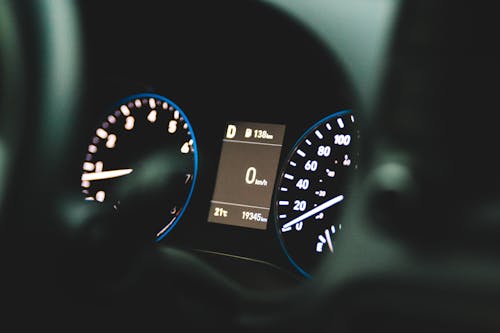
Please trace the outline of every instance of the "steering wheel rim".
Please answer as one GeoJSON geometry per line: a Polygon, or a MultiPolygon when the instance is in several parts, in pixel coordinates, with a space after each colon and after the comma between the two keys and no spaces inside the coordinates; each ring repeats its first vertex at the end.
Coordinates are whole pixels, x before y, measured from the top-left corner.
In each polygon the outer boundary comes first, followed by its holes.
{"type": "Polygon", "coordinates": [[[81,83],[81,42],[78,15],[74,1],[57,0],[25,1],[21,2],[2,0],[0,4],[0,100],[0,242],[3,251],[0,257],[3,267],[1,278],[2,288],[2,304],[7,311],[2,318],[20,325],[32,325],[31,320],[20,324],[17,320],[27,314],[37,316],[46,313],[42,307],[51,301],[42,298],[49,295],[53,286],[49,284],[53,268],[46,251],[46,244],[50,244],[50,239],[46,239],[47,225],[51,220],[54,197],[43,184],[56,184],[58,166],[63,162],[66,150],[71,144],[71,122],[77,115],[78,90],[81,83]],[[39,214],[44,211],[44,218],[39,214]]]}
{"type": "MultiPolygon", "coordinates": [[[[21,221],[9,222],[12,216],[16,216],[12,210],[21,197],[27,202],[27,193],[20,193],[24,187],[22,183],[34,184],[42,179],[46,183],[57,179],[56,169],[62,162],[71,142],[71,123],[76,119],[79,90],[82,80],[81,37],[77,9],[74,1],[46,1],[26,2],[18,3],[6,0],[0,3],[0,33],[2,37],[0,41],[0,67],[3,73],[0,89],[1,102],[0,125],[0,214],[3,218],[2,226],[7,223],[19,225],[21,221]],[[36,171],[36,177],[29,174],[31,170],[36,171]]],[[[37,184],[36,188],[43,188],[43,184],[37,184]]]]}
{"type": "Polygon", "coordinates": [[[20,98],[24,83],[24,74],[21,56],[20,33],[17,18],[14,14],[14,9],[10,1],[0,1],[0,70],[2,74],[0,77],[0,214],[2,211],[3,203],[7,190],[9,176],[19,143],[20,137],[20,133],[16,126],[21,118],[21,113],[24,109],[24,100],[20,98]],[[18,110],[13,106],[18,105],[18,110]]]}

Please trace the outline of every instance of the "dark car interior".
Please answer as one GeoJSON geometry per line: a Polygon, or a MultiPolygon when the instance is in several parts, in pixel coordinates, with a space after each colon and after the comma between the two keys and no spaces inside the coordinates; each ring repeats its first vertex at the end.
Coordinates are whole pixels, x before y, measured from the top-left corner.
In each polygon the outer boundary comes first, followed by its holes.
{"type": "Polygon", "coordinates": [[[49,0],[31,1],[0,0],[0,239],[2,323],[22,329],[34,328],[203,331],[458,332],[500,332],[500,169],[497,100],[500,54],[496,47],[498,24],[493,2],[374,0],[288,1],[284,0],[142,1],[49,0]]]}

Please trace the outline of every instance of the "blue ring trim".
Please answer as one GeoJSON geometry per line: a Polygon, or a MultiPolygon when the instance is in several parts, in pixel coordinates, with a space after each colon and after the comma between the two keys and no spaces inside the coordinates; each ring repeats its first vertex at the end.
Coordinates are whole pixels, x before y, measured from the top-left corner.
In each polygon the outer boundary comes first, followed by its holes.
{"type": "Polygon", "coordinates": [[[160,241],[174,228],[181,218],[185,211],[191,199],[194,189],[197,178],[198,172],[198,150],[197,141],[195,137],[194,131],[189,120],[186,115],[178,105],[169,99],[161,95],[154,93],[138,93],[127,97],[122,99],[117,105],[125,104],[130,101],[136,98],[140,98],[149,97],[156,98],[165,102],[173,106],[177,110],[178,110],[188,126],[193,141],[194,153],[194,175],[190,190],[186,200],[183,208],[173,223],[163,234],[156,238],[156,242],[160,241]]]}
{"type": "MultiPolygon", "coordinates": [[[[348,109],[339,111],[325,117],[318,121],[307,129],[295,143],[285,161],[289,161],[301,142],[315,129],[322,124],[332,118],[341,116],[347,114],[352,113],[352,110],[348,109]]],[[[276,231],[281,246],[284,252],[288,259],[295,268],[304,276],[309,279],[313,277],[308,273],[294,261],[288,252],[283,241],[278,223],[275,222],[276,231]]],[[[280,180],[284,172],[284,165],[280,173],[280,180]]],[[[275,188],[279,188],[279,183],[277,183],[275,188]]],[[[277,221],[276,217],[276,207],[275,209],[275,221],[277,221]]],[[[276,206],[276,197],[274,200],[276,206]]],[[[278,193],[278,191],[275,192],[278,193]]]]}

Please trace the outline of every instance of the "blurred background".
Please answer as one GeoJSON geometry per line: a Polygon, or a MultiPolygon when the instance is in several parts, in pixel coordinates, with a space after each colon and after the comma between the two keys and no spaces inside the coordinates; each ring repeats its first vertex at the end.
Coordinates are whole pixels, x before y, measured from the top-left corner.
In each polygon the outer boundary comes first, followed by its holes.
{"type": "MultiPolygon", "coordinates": [[[[150,1],[124,1],[109,9],[94,1],[0,1],[0,221],[3,317],[25,325],[105,322],[119,328],[135,323],[154,326],[185,325],[186,329],[227,328],[242,331],[310,330],[356,332],[375,329],[382,332],[500,332],[500,224],[497,94],[499,71],[499,53],[496,46],[498,26],[493,3],[464,1],[319,0],[309,1],[217,1],[212,3],[168,1],[162,9],[173,15],[164,21],[153,15],[162,6],[150,1]],[[97,122],[94,116],[119,95],[150,85],[163,86],[192,110],[193,124],[207,118],[205,103],[218,103],[219,108],[204,125],[218,124],[225,117],[263,117],[266,112],[243,106],[236,112],[234,107],[256,92],[275,109],[293,109],[293,102],[283,102],[290,96],[301,96],[295,103],[322,110],[333,102],[352,107],[360,118],[359,171],[350,179],[349,196],[341,221],[346,227],[336,243],[336,254],[323,261],[312,279],[296,283],[281,273],[264,274],[248,262],[241,266],[220,265],[186,251],[181,236],[175,246],[150,247],[122,215],[117,218],[112,211],[83,202],[72,181],[80,178],[80,148],[97,122]],[[143,35],[153,40],[169,36],[164,51],[134,50],[128,40],[143,35]],[[167,54],[173,65],[169,72],[175,80],[164,83],[145,69],[160,63],[167,54]],[[245,287],[249,280],[258,281],[259,288],[245,287]],[[245,279],[234,278],[241,269],[245,279]],[[230,32],[241,33],[239,41],[230,32]]],[[[201,193],[211,192],[212,174],[206,170],[199,183],[201,193]]],[[[203,209],[186,214],[186,221],[205,221],[203,209]]],[[[206,147],[216,146],[219,138],[200,134],[206,147]]],[[[287,130],[302,131],[291,111],[287,130]]],[[[277,112],[267,117],[282,120],[286,117],[277,112]]],[[[303,118],[318,116],[313,110],[303,118]]],[[[193,198],[193,208],[202,199],[193,198]]]]}

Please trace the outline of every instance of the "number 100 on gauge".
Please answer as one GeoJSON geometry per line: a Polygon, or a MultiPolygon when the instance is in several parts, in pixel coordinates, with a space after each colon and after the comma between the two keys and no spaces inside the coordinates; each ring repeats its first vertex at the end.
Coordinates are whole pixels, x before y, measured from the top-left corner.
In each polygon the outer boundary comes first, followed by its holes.
{"type": "Polygon", "coordinates": [[[342,225],[341,221],[342,209],[349,198],[348,191],[350,180],[357,167],[358,153],[356,144],[359,135],[354,116],[350,110],[345,110],[330,115],[322,119],[310,127],[298,140],[284,162],[278,178],[275,195],[274,210],[276,225],[276,230],[282,246],[292,264],[304,275],[310,277],[323,255],[330,255],[336,252],[336,245],[342,225]]]}

